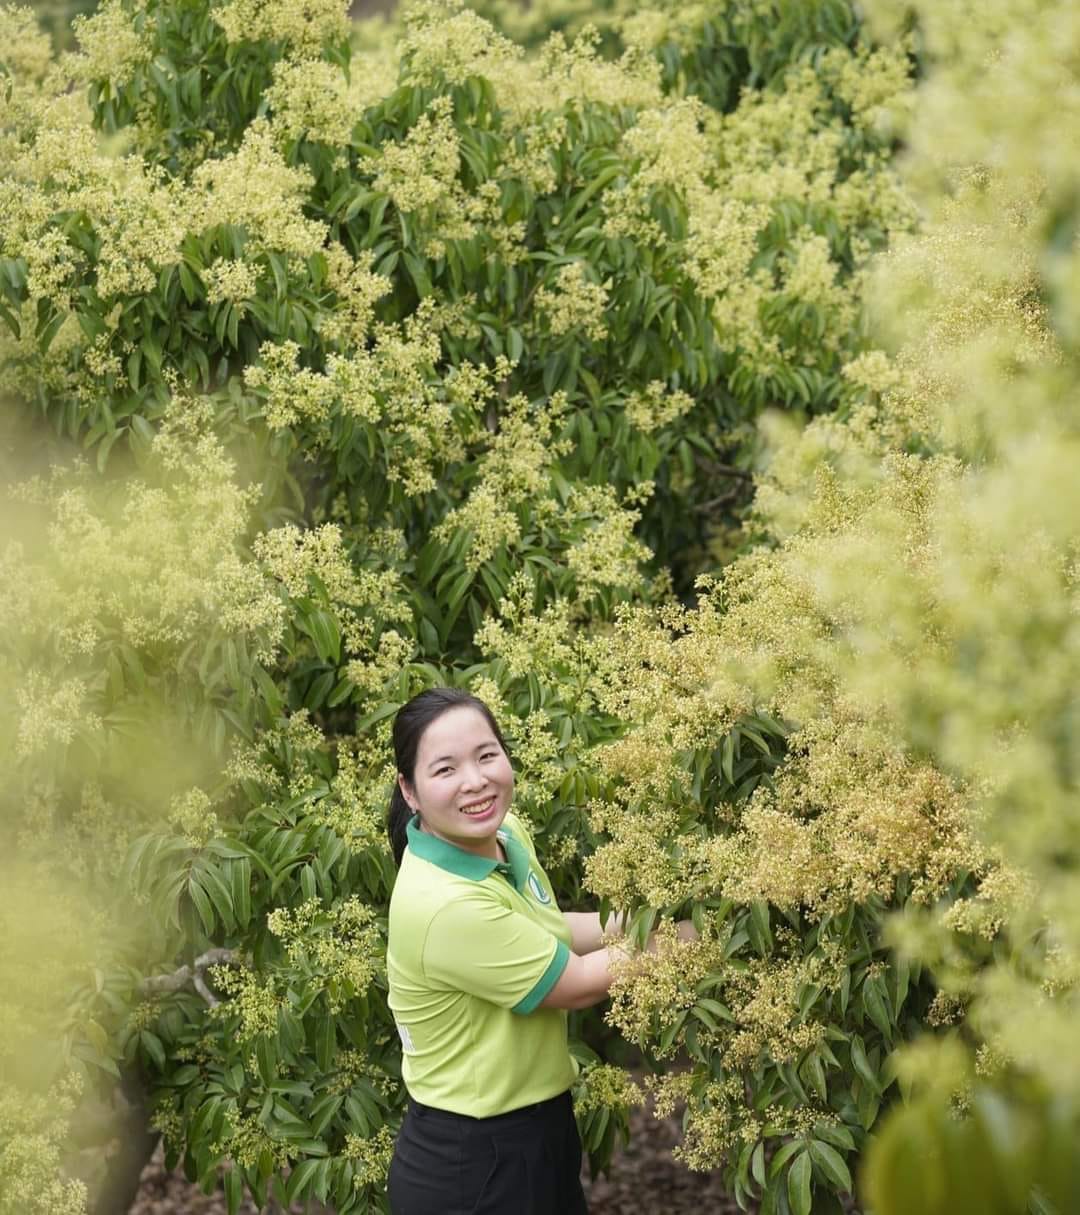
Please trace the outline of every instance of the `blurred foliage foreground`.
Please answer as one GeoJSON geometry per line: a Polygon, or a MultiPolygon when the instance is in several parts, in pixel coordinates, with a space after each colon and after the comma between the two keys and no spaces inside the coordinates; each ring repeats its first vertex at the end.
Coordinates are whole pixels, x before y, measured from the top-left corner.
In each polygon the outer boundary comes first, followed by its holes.
{"type": "Polygon", "coordinates": [[[332,0],[115,0],[75,26],[77,51],[57,57],[28,9],[1,8],[0,387],[6,396],[0,719],[6,765],[0,931],[0,1214],[79,1215],[120,1191],[124,1115],[163,1133],[169,1160],[229,1201],[320,1197],[342,1211],[385,1211],[384,1178],[404,1098],[382,962],[392,866],[384,839],[389,717],[407,696],[435,682],[470,686],[501,718],[513,747],[518,797],[564,906],[630,909],[635,936],[659,928],[663,948],[626,965],[605,1007],[572,1015],[578,1118],[593,1167],[604,1167],[641,1093],[621,1067],[620,1039],[644,1051],[659,1112],[685,1107],[685,1164],[724,1170],[738,1201],[772,1215],[836,1211],[866,1157],[864,1197],[878,1214],[1076,1209],[1078,853],[1077,366],[1080,314],[1076,137],[1079,16],[1065,3],[871,5],[869,33],[840,0],[602,9],[588,27],[573,7],[488,15],[444,3],[413,6],[398,23],[351,26],[332,0]],[[673,916],[699,924],[699,942],[674,940],[673,916]]]}

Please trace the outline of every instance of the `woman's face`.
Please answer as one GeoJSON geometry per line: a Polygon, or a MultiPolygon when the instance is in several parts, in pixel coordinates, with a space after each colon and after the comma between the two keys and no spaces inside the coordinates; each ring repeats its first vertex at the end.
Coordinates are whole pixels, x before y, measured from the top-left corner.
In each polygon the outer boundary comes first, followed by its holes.
{"type": "Polygon", "coordinates": [[[419,744],[412,786],[399,773],[398,782],[409,805],[420,812],[425,830],[465,850],[494,859],[498,857],[495,833],[509,809],[513,790],[513,770],[482,712],[465,704],[445,711],[425,729],[419,744]]]}

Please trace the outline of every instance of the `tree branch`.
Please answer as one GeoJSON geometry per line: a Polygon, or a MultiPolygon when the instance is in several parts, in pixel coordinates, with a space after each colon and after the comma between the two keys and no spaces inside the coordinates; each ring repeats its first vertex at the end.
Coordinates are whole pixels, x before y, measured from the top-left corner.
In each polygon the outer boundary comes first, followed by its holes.
{"type": "Polygon", "coordinates": [[[239,952],[223,948],[212,948],[196,958],[192,965],[184,965],[171,974],[154,976],[144,979],[138,987],[141,995],[167,994],[181,990],[190,983],[211,1008],[220,1002],[207,985],[204,977],[206,969],[213,965],[245,965],[243,957],[239,952]]]}
{"type": "Polygon", "coordinates": [[[694,453],[695,462],[704,467],[710,472],[718,476],[727,477],[750,481],[754,480],[754,473],[729,464],[713,460],[699,453],[694,453]]]}

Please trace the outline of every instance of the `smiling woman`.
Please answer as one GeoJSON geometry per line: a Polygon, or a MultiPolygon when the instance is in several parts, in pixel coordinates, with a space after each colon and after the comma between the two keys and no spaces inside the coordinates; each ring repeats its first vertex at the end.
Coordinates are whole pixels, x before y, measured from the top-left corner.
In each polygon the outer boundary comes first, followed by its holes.
{"type": "Polygon", "coordinates": [[[497,723],[484,702],[462,691],[437,687],[419,694],[398,711],[393,730],[398,777],[388,827],[399,872],[390,903],[388,956],[389,1001],[403,1046],[403,1077],[410,1096],[389,1174],[389,1196],[394,1215],[574,1215],[587,1210],[580,1182],[581,1146],[569,1090],[578,1070],[568,1048],[566,1010],[595,1004],[607,994],[613,965],[628,955],[618,947],[602,948],[598,913],[561,913],[525,825],[510,812],[514,783],[509,754],[497,723]]]}

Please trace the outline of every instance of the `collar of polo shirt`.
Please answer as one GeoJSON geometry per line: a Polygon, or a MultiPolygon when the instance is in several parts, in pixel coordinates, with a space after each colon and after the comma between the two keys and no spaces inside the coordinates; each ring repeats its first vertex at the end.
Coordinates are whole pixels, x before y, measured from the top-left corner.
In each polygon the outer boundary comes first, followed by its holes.
{"type": "Polygon", "coordinates": [[[408,848],[417,856],[432,863],[449,872],[477,881],[483,880],[494,870],[505,873],[519,892],[524,891],[530,868],[528,852],[510,831],[498,830],[497,837],[504,845],[508,858],[508,863],[479,856],[420,829],[418,813],[414,815],[407,825],[408,848]]]}

